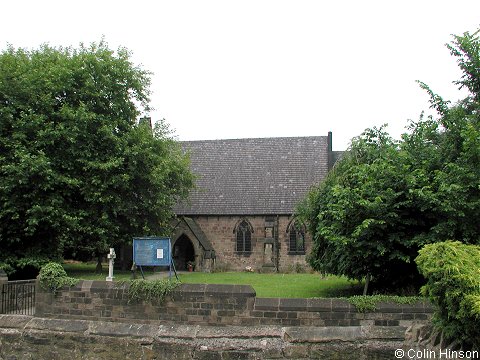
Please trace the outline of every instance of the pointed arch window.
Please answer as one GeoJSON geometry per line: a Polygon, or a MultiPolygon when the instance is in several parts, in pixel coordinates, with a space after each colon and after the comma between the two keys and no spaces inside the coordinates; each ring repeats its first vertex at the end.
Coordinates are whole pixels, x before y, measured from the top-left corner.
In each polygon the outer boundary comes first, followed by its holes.
{"type": "Polygon", "coordinates": [[[305,227],[299,221],[295,221],[290,224],[288,232],[289,234],[289,255],[305,255],[305,227]]]}
{"type": "Polygon", "coordinates": [[[238,225],[236,229],[236,251],[239,252],[251,252],[251,247],[252,249],[251,243],[252,235],[251,235],[253,231],[251,226],[246,220],[242,220],[238,225]]]}

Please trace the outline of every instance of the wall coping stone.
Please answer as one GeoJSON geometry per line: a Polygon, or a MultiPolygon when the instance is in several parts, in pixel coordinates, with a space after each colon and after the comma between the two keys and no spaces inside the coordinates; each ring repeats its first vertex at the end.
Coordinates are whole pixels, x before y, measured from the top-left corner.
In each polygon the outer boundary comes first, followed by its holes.
{"type": "Polygon", "coordinates": [[[306,298],[281,298],[280,301],[279,306],[279,310],[288,311],[304,311],[307,307],[308,303],[306,298]]]}
{"type": "MultiPolygon", "coordinates": [[[[295,311],[318,312],[357,312],[357,308],[345,299],[335,298],[303,299],[305,298],[255,298],[254,310],[273,311],[295,311]]],[[[374,312],[379,313],[434,313],[434,307],[427,301],[420,301],[414,304],[401,304],[390,302],[382,302],[378,303],[374,312]]]]}
{"type": "Polygon", "coordinates": [[[25,327],[28,322],[32,319],[32,316],[22,315],[14,315],[16,316],[8,315],[0,315],[0,328],[21,328],[25,327]]]}
{"type": "Polygon", "coordinates": [[[291,342],[311,342],[325,342],[337,340],[338,341],[375,340],[398,340],[403,341],[405,338],[406,327],[400,326],[344,326],[340,327],[330,326],[328,327],[290,327],[284,328],[284,340],[291,342]]]}
{"type": "Polygon", "coordinates": [[[173,293],[193,293],[204,294],[208,296],[224,296],[255,297],[256,293],[252,286],[248,285],[238,285],[216,284],[182,284],[174,290],[173,293]]]}
{"type": "Polygon", "coordinates": [[[341,358],[353,360],[370,358],[373,353],[379,358],[390,358],[395,350],[405,347],[405,326],[328,326],[264,325],[232,326],[171,324],[145,324],[133,321],[126,323],[113,322],[101,320],[75,320],[61,321],[57,319],[15,315],[0,315],[0,342],[2,346],[1,353],[8,358],[61,358],[72,359],[81,357],[96,358],[117,358],[129,353],[129,358],[157,358],[160,353],[162,358],[203,359],[254,359],[265,358],[274,359],[341,358]]]}
{"type": "Polygon", "coordinates": [[[332,309],[332,298],[323,298],[321,299],[308,299],[307,303],[308,308],[310,311],[321,312],[330,312],[332,309]]]}
{"type": "Polygon", "coordinates": [[[73,320],[75,321],[64,319],[51,319],[39,318],[33,317],[25,324],[24,329],[28,329],[41,330],[47,329],[52,331],[71,332],[80,332],[82,333],[88,330],[89,326],[87,321],[83,320],[73,320]]]}
{"type": "Polygon", "coordinates": [[[257,310],[277,311],[279,309],[280,299],[281,298],[256,298],[255,300],[254,309],[257,310]]]}
{"type": "MultiPolygon", "coordinates": [[[[173,290],[173,293],[187,293],[190,295],[199,294],[210,296],[227,296],[250,297],[255,297],[256,293],[252,286],[248,285],[209,284],[181,284],[180,286],[173,290]]],[[[98,280],[80,280],[77,284],[72,287],[64,287],[63,290],[78,291],[88,291],[99,292],[97,290],[125,289],[128,287],[128,283],[109,282],[98,280]]]]}
{"type": "Polygon", "coordinates": [[[389,302],[381,302],[377,304],[376,308],[376,312],[402,313],[407,311],[410,313],[434,313],[434,308],[430,302],[426,301],[419,301],[413,304],[401,304],[389,302]]]}
{"type": "Polygon", "coordinates": [[[1,315],[0,320],[0,329],[5,328],[23,331],[34,331],[64,333],[77,333],[81,335],[91,335],[113,337],[197,339],[222,339],[227,338],[250,339],[277,338],[290,343],[310,343],[336,341],[380,340],[395,341],[404,341],[407,328],[403,326],[338,326],[318,327],[296,326],[277,326],[273,325],[261,326],[222,326],[200,325],[158,325],[135,323],[136,322],[126,323],[92,320],[66,320],[17,315],[1,315]]]}

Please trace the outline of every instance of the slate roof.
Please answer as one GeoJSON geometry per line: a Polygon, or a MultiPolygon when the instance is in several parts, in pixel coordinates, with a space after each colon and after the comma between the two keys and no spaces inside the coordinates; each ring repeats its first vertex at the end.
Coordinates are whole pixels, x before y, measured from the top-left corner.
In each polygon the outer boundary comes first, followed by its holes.
{"type": "Polygon", "coordinates": [[[174,209],[177,215],[259,215],[292,214],[296,206],[312,185],[319,183],[326,176],[328,169],[328,136],[317,136],[315,137],[253,138],[246,139],[189,141],[181,143],[184,151],[190,152],[191,169],[197,176],[196,189],[192,191],[188,201],[178,204],[174,209]]]}

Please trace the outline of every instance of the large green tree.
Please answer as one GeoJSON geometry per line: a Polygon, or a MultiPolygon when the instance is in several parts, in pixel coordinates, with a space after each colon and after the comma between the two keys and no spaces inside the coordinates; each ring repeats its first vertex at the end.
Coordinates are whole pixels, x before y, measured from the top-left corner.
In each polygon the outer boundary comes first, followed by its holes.
{"type": "Polygon", "coordinates": [[[352,145],[324,182],[310,192],[298,211],[308,224],[314,240],[309,262],[315,269],[358,279],[371,278],[384,286],[401,286],[407,283],[416,284],[419,277],[414,261],[419,251],[425,244],[452,239],[468,243],[478,243],[480,238],[480,226],[478,220],[480,212],[480,108],[480,41],[477,33],[466,33],[461,36],[454,36],[452,43],[447,45],[463,72],[463,77],[455,83],[469,92],[468,97],[453,106],[433,92],[426,84],[419,83],[431,96],[431,105],[439,112],[437,117],[420,118],[417,122],[412,122],[400,141],[395,141],[382,129],[367,130],[360,136],[352,141],[352,145]]]}
{"type": "Polygon", "coordinates": [[[111,245],[129,241],[133,235],[157,234],[167,225],[172,214],[171,209],[178,197],[185,196],[194,182],[188,167],[188,161],[171,135],[165,123],[161,122],[153,128],[138,121],[140,116],[149,111],[149,97],[150,73],[133,64],[126,49],[111,51],[105,41],[99,43],[75,48],[55,48],[45,45],[36,50],[17,49],[10,47],[0,53],[0,249],[0,262],[11,269],[30,265],[37,266],[49,259],[60,258],[65,250],[75,254],[104,252],[111,245]]]}
{"type": "Polygon", "coordinates": [[[398,141],[393,140],[382,128],[378,129],[373,128],[353,140],[350,149],[319,186],[310,192],[304,205],[300,210],[301,215],[307,222],[314,238],[313,247],[308,259],[314,269],[324,272],[342,275],[357,279],[368,277],[384,284],[393,284],[400,273],[409,283],[416,280],[412,275],[416,265],[410,261],[415,257],[418,247],[413,239],[420,229],[425,227],[426,220],[419,216],[415,201],[409,194],[409,175],[398,141]]]}

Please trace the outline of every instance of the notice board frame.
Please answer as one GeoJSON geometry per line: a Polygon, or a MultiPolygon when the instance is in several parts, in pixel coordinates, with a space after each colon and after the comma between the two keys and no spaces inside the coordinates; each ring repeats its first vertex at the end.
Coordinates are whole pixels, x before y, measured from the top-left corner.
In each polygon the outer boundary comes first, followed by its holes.
{"type": "Polygon", "coordinates": [[[169,278],[171,278],[172,267],[178,280],[178,277],[174,265],[172,255],[172,247],[170,237],[152,236],[147,237],[134,237],[132,246],[133,250],[133,259],[134,265],[140,267],[143,279],[144,277],[142,266],[169,266],[169,278]]]}

